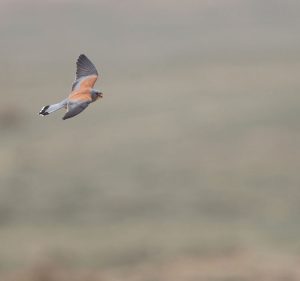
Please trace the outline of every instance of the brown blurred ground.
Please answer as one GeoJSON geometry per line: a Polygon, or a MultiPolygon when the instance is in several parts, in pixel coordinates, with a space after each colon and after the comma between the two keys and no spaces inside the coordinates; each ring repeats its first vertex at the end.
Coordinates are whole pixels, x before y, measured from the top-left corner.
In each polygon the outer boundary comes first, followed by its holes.
{"type": "Polygon", "coordinates": [[[248,253],[235,253],[224,256],[178,258],[170,261],[158,264],[144,264],[136,266],[106,269],[101,270],[97,269],[85,268],[77,269],[64,267],[47,262],[41,263],[25,270],[19,270],[18,272],[3,274],[0,280],[13,281],[66,281],[70,280],[77,281],[97,281],[104,280],[108,281],[125,280],[141,281],[148,280],[171,280],[178,281],[182,280],[191,281],[195,280],[212,281],[218,281],[237,280],[242,281],[253,280],[262,281],[287,280],[292,281],[300,279],[299,258],[293,260],[291,257],[248,253]]]}
{"type": "Polygon", "coordinates": [[[0,1],[0,74],[1,94],[0,117],[0,268],[2,273],[24,270],[30,276],[41,259],[50,259],[56,277],[42,277],[46,280],[83,271],[91,272],[106,280],[119,280],[124,273],[129,279],[146,280],[180,279],[233,280],[296,280],[300,245],[300,197],[299,186],[300,140],[299,127],[300,19],[299,14],[300,4],[296,1],[218,1],[153,1],[0,1]],[[61,112],[47,118],[38,118],[37,113],[43,105],[58,101],[68,95],[75,71],[75,60],[80,53],[86,53],[98,67],[101,77],[97,85],[105,95],[101,103],[94,104],[76,118],[63,122],[61,112]],[[211,275],[214,267],[221,267],[220,276],[211,275]]]}

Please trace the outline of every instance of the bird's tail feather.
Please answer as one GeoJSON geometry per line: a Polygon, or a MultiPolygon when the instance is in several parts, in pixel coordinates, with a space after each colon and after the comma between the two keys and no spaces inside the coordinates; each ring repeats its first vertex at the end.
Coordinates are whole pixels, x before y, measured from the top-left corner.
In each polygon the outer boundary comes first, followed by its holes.
{"type": "Polygon", "coordinates": [[[43,107],[42,108],[39,113],[39,115],[41,115],[45,116],[62,108],[66,105],[66,101],[65,100],[61,102],[56,104],[48,105],[47,105],[43,107]]]}

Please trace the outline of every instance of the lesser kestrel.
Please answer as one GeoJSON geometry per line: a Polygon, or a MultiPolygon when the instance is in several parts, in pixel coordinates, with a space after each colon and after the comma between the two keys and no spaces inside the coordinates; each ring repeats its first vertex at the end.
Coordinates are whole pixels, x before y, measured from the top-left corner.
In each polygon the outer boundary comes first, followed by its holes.
{"type": "Polygon", "coordinates": [[[62,119],[64,120],[75,116],[81,112],[91,103],[104,96],[100,91],[93,88],[96,81],[98,77],[98,73],[93,63],[82,53],[78,58],[76,64],[77,67],[75,80],[72,85],[72,90],[71,94],[67,98],[60,102],[55,104],[45,106],[40,110],[39,114],[45,116],[49,114],[62,108],[68,109],[62,119]]]}

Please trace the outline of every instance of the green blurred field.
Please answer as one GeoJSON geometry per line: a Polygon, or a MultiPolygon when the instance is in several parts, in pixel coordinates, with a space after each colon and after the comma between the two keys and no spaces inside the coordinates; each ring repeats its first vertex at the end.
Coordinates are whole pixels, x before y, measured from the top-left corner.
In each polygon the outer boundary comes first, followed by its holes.
{"type": "MultiPolygon", "coordinates": [[[[77,268],[106,268],[149,264],[162,263],[183,257],[230,257],[236,253],[263,253],[267,255],[298,257],[300,248],[298,219],[300,214],[299,169],[300,158],[299,107],[300,40],[298,36],[300,23],[297,11],[300,7],[296,1],[277,2],[257,1],[189,1],[176,5],[172,1],[110,2],[49,1],[41,3],[32,1],[1,1],[0,24],[1,41],[0,70],[1,98],[0,113],[0,269],[6,271],[30,266],[43,258],[77,268]],[[91,105],[82,115],[67,121],[61,121],[62,111],[43,119],[36,115],[40,107],[64,98],[69,92],[75,71],[75,60],[80,53],[87,54],[99,69],[102,79],[95,85],[105,93],[103,101],[91,105]]],[[[216,279],[208,280],[254,280],[250,278],[216,279]]],[[[155,276],[151,280],[164,280],[155,276]]]]}

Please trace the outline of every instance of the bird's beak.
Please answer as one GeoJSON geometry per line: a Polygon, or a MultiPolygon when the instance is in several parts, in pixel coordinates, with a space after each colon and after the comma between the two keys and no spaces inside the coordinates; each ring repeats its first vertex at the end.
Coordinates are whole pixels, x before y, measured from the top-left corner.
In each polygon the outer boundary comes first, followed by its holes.
{"type": "Polygon", "coordinates": [[[99,96],[101,98],[103,98],[103,93],[100,93],[99,96]]]}

